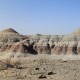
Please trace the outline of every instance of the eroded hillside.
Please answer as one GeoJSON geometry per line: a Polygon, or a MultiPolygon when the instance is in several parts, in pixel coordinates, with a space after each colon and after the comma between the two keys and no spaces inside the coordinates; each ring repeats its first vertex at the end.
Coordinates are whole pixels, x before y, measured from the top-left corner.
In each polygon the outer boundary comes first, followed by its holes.
{"type": "Polygon", "coordinates": [[[18,32],[13,29],[9,28],[7,29],[6,29],[2,31],[0,31],[0,53],[1,57],[3,54],[3,56],[5,55],[11,57],[18,57],[23,56],[25,57],[30,54],[30,55],[33,54],[33,55],[40,54],[58,54],[58,55],[62,54],[66,55],[67,54],[80,54],[80,29],[79,29],[75,31],[70,34],[66,35],[43,35],[39,34],[35,35],[25,35],[27,36],[18,33],[18,32]]]}

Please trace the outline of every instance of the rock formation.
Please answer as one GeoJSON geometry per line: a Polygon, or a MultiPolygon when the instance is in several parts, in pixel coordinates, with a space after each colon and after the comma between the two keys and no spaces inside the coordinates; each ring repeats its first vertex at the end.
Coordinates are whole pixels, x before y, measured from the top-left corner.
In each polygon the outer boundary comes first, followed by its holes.
{"type": "Polygon", "coordinates": [[[27,54],[58,54],[56,55],[65,54],[63,55],[72,54],[78,54],[76,55],[80,54],[80,29],[79,29],[72,33],[68,35],[43,35],[39,34],[35,35],[25,35],[27,36],[23,35],[20,34],[14,30],[10,28],[9,28],[7,29],[6,29],[2,31],[0,31],[0,53],[1,53],[0,55],[4,54],[6,51],[6,55],[8,53],[14,57],[15,56],[27,56],[27,54]]]}

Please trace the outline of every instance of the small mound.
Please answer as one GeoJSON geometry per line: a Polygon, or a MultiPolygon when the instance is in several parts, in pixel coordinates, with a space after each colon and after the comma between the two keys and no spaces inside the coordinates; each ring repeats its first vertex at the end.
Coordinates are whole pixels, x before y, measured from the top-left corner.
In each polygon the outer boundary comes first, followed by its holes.
{"type": "Polygon", "coordinates": [[[20,34],[13,29],[11,28],[10,28],[0,31],[0,44],[5,43],[9,43],[7,44],[12,43],[10,44],[21,41],[27,38],[27,37],[21,34],[20,34]]]}
{"type": "Polygon", "coordinates": [[[2,30],[1,33],[19,33],[17,32],[13,29],[11,28],[7,28],[9,29],[2,30]]]}

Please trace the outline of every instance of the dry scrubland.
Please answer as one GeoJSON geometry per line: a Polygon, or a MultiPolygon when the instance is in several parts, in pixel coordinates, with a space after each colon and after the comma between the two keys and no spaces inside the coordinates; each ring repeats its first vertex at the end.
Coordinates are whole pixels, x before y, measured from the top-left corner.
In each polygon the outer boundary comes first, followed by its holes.
{"type": "Polygon", "coordinates": [[[76,55],[72,56],[74,55],[63,56],[65,55],[48,55],[42,54],[40,55],[30,56],[23,58],[25,57],[17,58],[5,58],[7,59],[2,58],[0,61],[0,80],[79,80],[80,78],[80,57],[76,55]]]}

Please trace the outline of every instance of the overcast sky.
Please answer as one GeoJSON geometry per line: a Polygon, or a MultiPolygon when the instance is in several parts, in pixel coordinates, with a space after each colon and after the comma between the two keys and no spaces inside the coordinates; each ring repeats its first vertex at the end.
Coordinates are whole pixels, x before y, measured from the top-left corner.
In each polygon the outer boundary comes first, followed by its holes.
{"type": "Polygon", "coordinates": [[[12,28],[19,32],[19,33],[26,34],[34,34],[38,33],[45,34],[65,34],[69,33],[73,31],[80,26],[80,0],[0,0],[0,30],[7,28],[12,28]]]}

